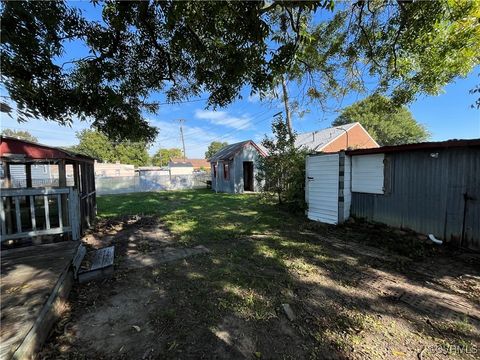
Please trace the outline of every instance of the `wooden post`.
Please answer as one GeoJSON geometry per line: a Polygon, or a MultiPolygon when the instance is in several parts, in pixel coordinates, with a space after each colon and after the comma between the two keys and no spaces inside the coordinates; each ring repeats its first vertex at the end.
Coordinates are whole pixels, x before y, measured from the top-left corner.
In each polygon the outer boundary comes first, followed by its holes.
{"type": "Polygon", "coordinates": [[[28,164],[25,164],[26,182],[26,186],[27,188],[31,188],[32,186],[32,171],[31,167],[32,165],[31,163],[27,163],[28,164]]]}
{"type": "MultiPolygon", "coordinates": [[[[5,200],[5,217],[7,229],[7,231],[10,235],[13,231],[13,219],[11,210],[12,208],[12,201],[11,197],[6,197],[5,200]]],[[[4,176],[5,178],[4,183],[4,187],[7,188],[11,188],[11,180],[10,165],[7,161],[3,161],[4,176]]]]}
{"type": "MultiPolygon", "coordinates": [[[[32,165],[31,163],[27,163],[26,165],[25,163],[26,183],[26,188],[31,188],[33,187],[32,182],[32,165]]],[[[33,205],[32,202],[34,198],[32,197],[26,196],[26,203],[29,215],[29,218],[32,219],[32,205],[34,206],[34,202],[33,205]]],[[[34,220],[31,220],[32,230],[33,226],[34,220]]]]}
{"type": "Polygon", "coordinates": [[[92,164],[92,173],[91,177],[92,185],[92,190],[94,193],[92,196],[93,206],[92,221],[96,218],[97,212],[96,193],[95,175],[94,164],[92,164]]]}
{"type": "Polygon", "coordinates": [[[80,180],[79,167],[78,163],[72,163],[74,180],[74,188],[80,191],[81,186],[80,184],[80,180]]]}
{"type": "Polygon", "coordinates": [[[82,232],[84,228],[88,228],[89,227],[88,216],[87,217],[88,209],[88,199],[87,195],[88,195],[87,168],[86,164],[83,162],[80,164],[81,168],[81,178],[80,176],[81,182],[82,190],[80,194],[81,210],[82,232]]]}
{"type": "MultiPolygon", "coordinates": [[[[68,215],[65,210],[67,209],[67,196],[63,194],[57,197],[58,205],[57,203],[57,208],[59,212],[58,217],[59,215],[59,223],[62,224],[66,224],[68,220],[68,215]],[[61,215],[60,213],[62,208],[63,211],[61,215]],[[60,219],[60,215],[62,216],[60,219]]],[[[60,160],[58,164],[59,176],[59,187],[64,189],[67,185],[66,174],[66,162],[64,159],[60,160]]]]}
{"type": "Polygon", "coordinates": [[[59,187],[66,187],[66,167],[65,160],[60,160],[58,164],[59,176],[59,187]]]}

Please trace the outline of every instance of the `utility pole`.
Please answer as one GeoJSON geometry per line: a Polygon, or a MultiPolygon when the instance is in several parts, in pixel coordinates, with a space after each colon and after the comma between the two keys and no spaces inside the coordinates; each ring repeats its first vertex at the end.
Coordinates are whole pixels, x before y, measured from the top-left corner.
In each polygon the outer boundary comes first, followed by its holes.
{"type": "Polygon", "coordinates": [[[183,147],[183,157],[184,161],[186,159],[186,155],[185,144],[183,130],[183,123],[186,121],[183,119],[178,119],[178,121],[180,125],[180,131],[183,147]]]}
{"type": "Polygon", "coordinates": [[[287,128],[290,138],[293,138],[293,133],[291,117],[289,99],[287,84],[286,82],[285,75],[282,75],[281,79],[283,94],[283,99],[285,108],[286,122],[287,128]]]}

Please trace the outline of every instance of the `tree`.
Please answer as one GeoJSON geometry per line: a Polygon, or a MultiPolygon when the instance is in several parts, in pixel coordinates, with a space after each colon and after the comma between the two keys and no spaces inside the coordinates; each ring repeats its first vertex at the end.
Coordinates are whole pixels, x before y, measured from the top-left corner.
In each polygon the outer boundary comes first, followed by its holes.
{"type": "Polygon", "coordinates": [[[152,164],[155,166],[164,166],[168,165],[170,159],[173,158],[181,158],[183,155],[182,150],[178,148],[173,148],[169,149],[159,149],[153,156],[151,160],[152,164]]]}
{"type": "MultiPolygon", "coordinates": [[[[69,125],[74,117],[93,119],[92,126],[114,140],[153,141],[158,131],[149,124],[142,113],[158,111],[160,103],[149,101],[152,94],[162,93],[169,102],[181,101],[207,92],[209,106],[224,106],[238,98],[243,86],[248,85],[255,92],[269,91],[282,75],[309,84],[307,94],[313,99],[323,101],[333,95],[343,96],[346,91],[364,89],[364,79],[377,81],[379,91],[391,93],[396,103],[405,103],[413,100],[418,93],[436,94],[448,83],[469,73],[480,60],[478,16],[480,2],[467,0],[451,1],[363,0],[342,4],[334,9],[335,0],[303,1],[149,1],[138,2],[91,1],[101,14],[101,20],[87,18],[72,2],[59,1],[39,2],[3,1],[1,11],[1,34],[2,80],[12,101],[16,103],[20,121],[32,116],[69,125]],[[66,44],[74,43],[85,52],[75,57],[66,51],[66,44]],[[325,16],[320,11],[335,11],[325,16]]],[[[0,111],[9,108],[0,103],[0,111]]]]}
{"type": "MultiPolygon", "coordinates": [[[[329,100],[333,97],[343,98],[349,91],[381,93],[388,96],[398,105],[406,104],[414,100],[418,94],[438,95],[443,87],[457,78],[467,76],[480,62],[480,30],[478,26],[478,15],[480,11],[480,1],[450,1],[446,0],[432,1],[391,1],[363,0],[348,3],[337,8],[330,20],[318,22],[314,25],[310,14],[304,12],[297,24],[297,30],[302,39],[298,46],[293,59],[286,71],[290,80],[294,80],[307,89],[306,93],[310,99],[319,102],[322,107],[328,107],[329,100]]],[[[291,29],[278,37],[281,42],[289,42],[297,34],[291,29]]]]}
{"type": "Polygon", "coordinates": [[[24,140],[37,143],[38,139],[27,131],[17,130],[8,129],[4,129],[3,131],[2,129],[2,135],[15,138],[24,140]]]}
{"type": "Polygon", "coordinates": [[[398,107],[389,99],[380,95],[373,95],[369,97],[343,109],[339,117],[333,122],[333,126],[343,125],[354,122],[359,122],[380,145],[397,145],[424,141],[428,139],[429,134],[425,127],[417,122],[409,110],[404,106],[398,107]]]}
{"type": "Polygon", "coordinates": [[[292,56],[292,43],[271,51],[272,44],[268,43],[271,30],[276,24],[269,20],[269,14],[278,7],[301,8],[312,11],[318,8],[330,6],[330,1],[266,3],[262,1],[249,2],[227,1],[196,2],[190,1],[150,1],[137,2],[106,1],[93,3],[101,13],[102,21],[88,19],[73,4],[64,1],[46,2],[3,2],[1,13],[1,34],[2,75],[7,90],[22,117],[38,116],[65,124],[70,123],[73,115],[93,119],[93,127],[115,140],[126,138],[133,140],[153,140],[157,132],[142,115],[142,110],[157,112],[159,104],[146,101],[152,92],[163,92],[169,102],[180,101],[189,96],[197,96],[205,91],[209,93],[208,105],[225,105],[237,98],[243,85],[250,84],[253,89],[264,89],[270,86],[273,73],[292,56]],[[75,58],[65,52],[65,44],[74,42],[87,50],[75,58]]]}
{"type": "Polygon", "coordinates": [[[262,192],[266,194],[275,194],[278,200],[279,204],[288,204],[290,209],[295,210],[299,210],[304,209],[305,205],[304,197],[305,173],[305,158],[307,154],[304,150],[295,148],[295,133],[291,137],[287,125],[280,115],[273,121],[272,128],[274,138],[266,138],[262,141],[262,145],[267,149],[268,157],[260,159],[259,169],[257,179],[262,186],[262,192]]]}
{"type": "Polygon", "coordinates": [[[225,142],[214,141],[210,143],[206,152],[205,153],[205,159],[209,159],[216,153],[224,147],[228,145],[228,144],[229,143],[225,142]]]}
{"type": "Polygon", "coordinates": [[[98,159],[104,162],[114,162],[118,161],[125,164],[131,164],[137,166],[143,166],[148,164],[149,160],[149,156],[147,151],[148,147],[146,143],[134,143],[127,141],[119,143],[114,143],[105,135],[97,131],[89,130],[83,130],[76,134],[79,141],[78,145],[72,147],[73,151],[98,159]]]}

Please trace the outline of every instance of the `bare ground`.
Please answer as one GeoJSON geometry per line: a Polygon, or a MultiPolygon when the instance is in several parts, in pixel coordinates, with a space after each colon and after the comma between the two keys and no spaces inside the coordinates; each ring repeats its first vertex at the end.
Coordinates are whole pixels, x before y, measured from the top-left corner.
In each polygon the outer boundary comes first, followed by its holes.
{"type": "MultiPolygon", "coordinates": [[[[70,308],[53,331],[39,358],[100,359],[212,359],[440,359],[455,358],[478,359],[480,352],[480,272],[478,255],[439,252],[416,261],[388,250],[381,250],[356,241],[343,233],[320,235],[318,229],[306,227],[300,230],[289,229],[288,234],[259,234],[207,245],[213,252],[153,266],[135,266],[130,259],[160,253],[166,248],[181,247],[162,223],[152,217],[126,217],[102,222],[84,240],[90,247],[116,246],[116,271],[112,279],[76,286],[70,298],[70,308]],[[296,318],[290,322],[282,310],[281,303],[290,303],[296,318]]],[[[350,235],[363,230],[352,224],[350,235]]]]}

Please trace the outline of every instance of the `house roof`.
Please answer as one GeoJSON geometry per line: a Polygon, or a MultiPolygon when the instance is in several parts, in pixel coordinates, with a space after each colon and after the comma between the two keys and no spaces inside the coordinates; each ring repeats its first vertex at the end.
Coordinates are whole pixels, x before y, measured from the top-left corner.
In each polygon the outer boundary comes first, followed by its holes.
{"type": "Polygon", "coordinates": [[[185,162],[189,163],[195,168],[202,168],[202,167],[206,168],[210,168],[210,163],[205,159],[189,159],[177,158],[173,158],[169,161],[172,163],[185,163],[185,162]]]}
{"type": "Polygon", "coordinates": [[[237,152],[241,151],[244,147],[250,144],[259,152],[261,156],[266,156],[266,151],[256,144],[251,140],[244,141],[228,145],[224,147],[212,156],[209,160],[213,162],[225,160],[229,160],[233,158],[237,152]]]}
{"type": "Polygon", "coordinates": [[[378,153],[398,152],[407,151],[430,149],[440,149],[462,147],[480,147],[480,138],[478,139],[454,139],[445,141],[437,142],[427,142],[408,144],[399,145],[391,146],[386,146],[375,148],[353,150],[349,150],[344,153],[351,155],[373,154],[378,153]]]}
{"type": "Polygon", "coordinates": [[[296,148],[305,147],[310,150],[315,151],[321,151],[321,149],[336,138],[348,131],[356,125],[360,123],[356,122],[349,124],[333,127],[328,128],[311,132],[297,134],[295,142],[296,148]]]}
{"type": "Polygon", "coordinates": [[[169,163],[169,167],[193,167],[193,165],[188,159],[180,162],[176,162],[170,161],[169,163]]]}
{"type": "Polygon", "coordinates": [[[166,167],[152,166],[141,166],[137,168],[136,171],[160,171],[164,170],[168,171],[169,170],[164,168],[166,167]]]}
{"type": "Polygon", "coordinates": [[[0,150],[1,158],[11,162],[46,162],[61,159],[69,160],[73,161],[94,162],[94,158],[56,147],[53,147],[41,144],[6,136],[0,136],[0,150]]]}

